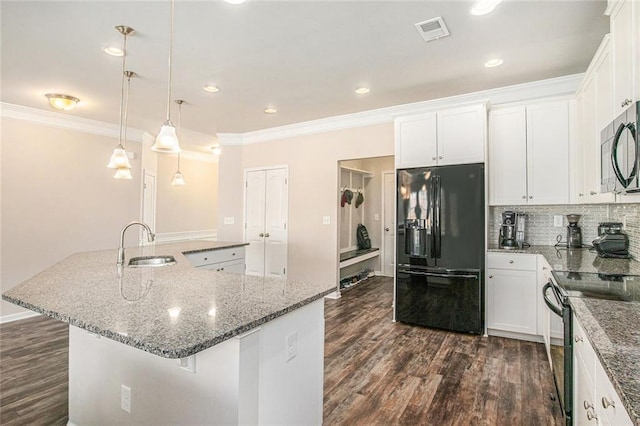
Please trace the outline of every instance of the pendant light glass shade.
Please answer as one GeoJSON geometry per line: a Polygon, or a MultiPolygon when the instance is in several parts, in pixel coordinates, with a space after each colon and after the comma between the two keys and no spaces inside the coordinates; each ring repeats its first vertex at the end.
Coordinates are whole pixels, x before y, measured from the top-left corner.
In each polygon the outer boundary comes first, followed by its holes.
{"type": "Polygon", "coordinates": [[[170,23],[170,27],[168,69],[167,105],[166,120],[162,126],[154,144],[151,148],[151,150],[161,153],[179,153],[180,151],[179,141],[176,133],[176,129],[171,122],[170,112],[171,108],[172,71],[172,58],[173,46],[174,24],[174,7],[175,1],[171,0],[170,23]]]}
{"type": "Polygon", "coordinates": [[[117,168],[115,173],[114,176],[115,179],[132,179],[131,169],[126,167],[121,167],[117,168]]]}
{"type": "Polygon", "coordinates": [[[180,171],[181,170],[179,170],[175,172],[175,173],[172,180],[171,185],[178,186],[182,186],[186,184],[186,183],[182,174],[180,171]]]}
{"type": "Polygon", "coordinates": [[[126,152],[122,145],[118,145],[114,150],[109,163],[107,167],[110,168],[131,168],[131,166],[126,152]]]}
{"type": "Polygon", "coordinates": [[[151,150],[158,152],[165,153],[179,153],[180,149],[175,127],[173,125],[168,119],[161,128],[153,146],[152,145],[151,150]]]}

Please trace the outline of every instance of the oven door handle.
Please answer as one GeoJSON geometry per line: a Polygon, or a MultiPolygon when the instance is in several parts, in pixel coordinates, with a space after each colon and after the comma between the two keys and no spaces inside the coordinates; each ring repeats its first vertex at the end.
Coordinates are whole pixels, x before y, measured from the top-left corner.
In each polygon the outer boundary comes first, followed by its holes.
{"type": "Polygon", "coordinates": [[[544,286],[542,291],[543,293],[543,297],[546,304],[549,308],[550,309],[559,316],[561,317],[563,316],[562,309],[555,305],[547,296],[547,290],[551,289],[557,299],[556,291],[552,283],[551,282],[547,282],[544,286]]]}
{"type": "Polygon", "coordinates": [[[472,274],[444,274],[428,272],[420,272],[414,271],[400,270],[399,273],[411,275],[424,276],[434,277],[451,278],[463,278],[476,279],[480,276],[472,274]]]}

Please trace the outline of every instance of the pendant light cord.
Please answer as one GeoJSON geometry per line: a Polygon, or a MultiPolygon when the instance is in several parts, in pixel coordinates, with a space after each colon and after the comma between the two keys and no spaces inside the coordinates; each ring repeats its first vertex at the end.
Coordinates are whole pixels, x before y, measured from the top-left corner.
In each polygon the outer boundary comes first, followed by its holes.
{"type": "Polygon", "coordinates": [[[120,118],[119,147],[124,147],[122,142],[123,140],[123,113],[124,95],[125,73],[126,51],[126,47],[127,35],[125,32],[123,35],[124,39],[123,44],[123,55],[122,66],[121,87],[120,118]]]}
{"type": "MultiPolygon", "coordinates": [[[[123,150],[126,146],[127,137],[128,109],[129,95],[131,78],[132,74],[131,73],[127,73],[127,82],[126,99],[124,109],[124,131],[123,150]]],[[[125,75],[125,72],[123,72],[123,75],[125,75]]]]}
{"type": "Polygon", "coordinates": [[[170,27],[170,35],[169,58],[168,85],[167,106],[167,122],[170,122],[171,93],[172,71],[172,60],[173,44],[174,22],[174,0],[171,0],[170,27]]]}
{"type": "MultiPolygon", "coordinates": [[[[178,117],[178,123],[177,136],[180,137],[181,135],[181,108],[183,101],[178,101],[179,114],[178,117]]],[[[180,170],[180,152],[178,152],[178,173],[180,170]]]]}

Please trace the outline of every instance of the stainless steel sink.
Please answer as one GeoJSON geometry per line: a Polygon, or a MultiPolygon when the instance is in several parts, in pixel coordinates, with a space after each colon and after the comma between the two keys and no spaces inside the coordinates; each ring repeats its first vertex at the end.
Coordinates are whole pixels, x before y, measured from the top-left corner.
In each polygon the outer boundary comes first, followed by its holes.
{"type": "Polygon", "coordinates": [[[157,256],[146,256],[134,257],[129,260],[128,267],[156,267],[172,265],[176,263],[175,257],[168,255],[159,255],[157,256]]]}

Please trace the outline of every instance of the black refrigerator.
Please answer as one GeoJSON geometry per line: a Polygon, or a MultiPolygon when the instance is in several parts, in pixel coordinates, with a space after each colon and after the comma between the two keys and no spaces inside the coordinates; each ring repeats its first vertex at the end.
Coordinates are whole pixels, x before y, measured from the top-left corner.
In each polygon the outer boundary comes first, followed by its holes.
{"type": "Polygon", "coordinates": [[[395,312],[396,320],[406,323],[455,331],[481,334],[484,330],[484,284],[485,226],[484,163],[405,169],[397,169],[397,210],[395,312]]]}

